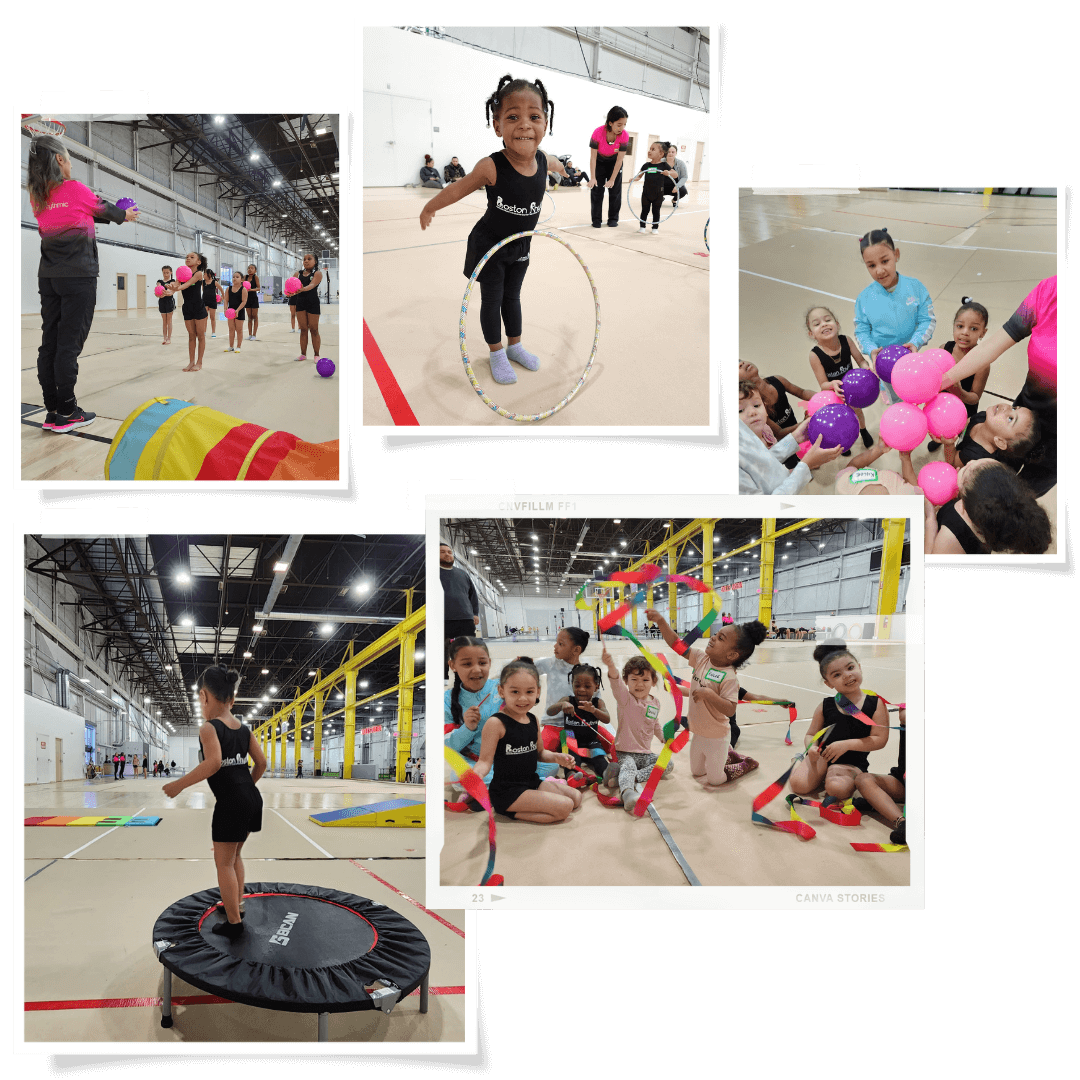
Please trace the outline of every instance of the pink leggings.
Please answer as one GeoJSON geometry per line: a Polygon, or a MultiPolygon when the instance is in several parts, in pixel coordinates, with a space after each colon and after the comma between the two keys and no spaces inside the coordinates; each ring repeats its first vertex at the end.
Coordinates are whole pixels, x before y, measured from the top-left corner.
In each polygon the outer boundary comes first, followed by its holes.
{"type": "Polygon", "coordinates": [[[690,767],[695,780],[714,786],[722,785],[727,782],[725,767],[730,746],[730,735],[720,738],[706,738],[693,733],[690,742],[690,767]]]}

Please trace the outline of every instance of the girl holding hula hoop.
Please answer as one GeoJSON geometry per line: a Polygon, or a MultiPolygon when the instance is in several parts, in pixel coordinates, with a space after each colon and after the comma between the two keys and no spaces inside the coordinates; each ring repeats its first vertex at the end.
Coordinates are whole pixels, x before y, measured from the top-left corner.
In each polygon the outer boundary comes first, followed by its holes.
{"type": "MultiPolygon", "coordinates": [[[[485,104],[485,113],[504,147],[481,160],[466,177],[445,188],[425,204],[420,216],[421,229],[428,228],[436,212],[486,186],[488,209],[469,234],[464,273],[469,279],[484,256],[499,242],[516,233],[535,230],[541,212],[548,171],[566,176],[562,163],[538,149],[554,115],[554,107],[540,81],[530,82],[505,75],[485,104]]],[[[497,383],[508,384],[518,381],[510,361],[530,371],[539,370],[540,360],[521,345],[522,320],[519,292],[529,265],[531,237],[522,237],[502,247],[489,259],[477,278],[481,288],[481,325],[490,353],[491,375],[497,383]],[[506,322],[507,348],[502,345],[502,322],[506,322]]]]}

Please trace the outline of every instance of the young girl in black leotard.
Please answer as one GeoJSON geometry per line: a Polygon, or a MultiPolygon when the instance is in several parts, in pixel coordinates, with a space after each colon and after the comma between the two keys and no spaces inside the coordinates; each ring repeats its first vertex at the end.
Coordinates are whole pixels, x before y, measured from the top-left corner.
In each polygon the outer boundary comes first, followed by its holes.
{"type": "Polygon", "coordinates": [[[308,335],[310,334],[316,362],[320,358],[321,338],[319,332],[319,322],[321,310],[318,289],[323,277],[322,272],[318,268],[318,258],[311,252],[303,257],[303,268],[297,275],[302,285],[301,290],[292,297],[300,330],[300,346],[301,354],[296,357],[297,362],[307,360],[308,335]]]}
{"type": "Polygon", "coordinates": [[[189,364],[182,371],[200,371],[205,350],[205,331],[208,314],[203,301],[204,272],[207,266],[204,256],[196,252],[189,252],[185,259],[185,265],[192,270],[192,275],[187,282],[182,284],[176,279],[168,285],[173,291],[182,293],[182,312],[189,339],[189,364]]]}
{"type": "Polygon", "coordinates": [[[210,338],[216,338],[216,313],[218,304],[221,299],[217,277],[213,270],[207,268],[204,272],[204,278],[203,301],[208,313],[211,333],[210,338]]]}
{"type": "Polygon", "coordinates": [[[249,327],[249,335],[248,340],[257,340],[257,334],[259,318],[259,293],[260,285],[256,266],[250,263],[247,268],[247,274],[244,279],[249,285],[246,308],[249,327]]]}
{"type": "Polygon", "coordinates": [[[163,345],[171,342],[173,315],[176,307],[175,298],[169,287],[173,279],[172,267],[167,265],[162,267],[163,278],[157,280],[157,285],[162,286],[166,291],[164,295],[158,298],[158,308],[163,320],[163,345]]]}
{"type": "Polygon", "coordinates": [[[609,763],[605,748],[597,732],[598,723],[610,723],[610,716],[598,694],[602,683],[600,669],[586,664],[577,664],[571,670],[568,677],[573,694],[548,706],[547,715],[554,715],[561,712],[565,718],[563,724],[568,736],[574,737],[579,753],[570,752],[578,766],[590,768],[597,778],[602,778],[609,763]]]}
{"type": "Polygon", "coordinates": [[[481,777],[494,767],[489,793],[494,810],[509,817],[536,823],[552,823],[564,820],[581,804],[580,792],[552,779],[542,780],[536,770],[538,761],[551,762],[572,769],[575,763],[571,755],[545,750],[540,739],[537,719],[529,710],[538,703],[540,692],[539,674],[530,659],[520,658],[507,664],[500,673],[499,694],[502,700],[502,709],[487,719],[483,727],[479,759],[474,770],[481,777]]]}
{"type": "MultiPolygon", "coordinates": [[[[843,399],[844,395],[841,383],[842,377],[856,365],[868,368],[870,363],[864,358],[855,341],[839,333],[839,325],[835,315],[828,308],[817,306],[807,312],[804,320],[808,335],[816,344],[811,350],[809,358],[811,368],[821,390],[832,390],[843,399]]],[[[859,421],[861,435],[864,446],[868,448],[873,445],[873,438],[866,429],[863,409],[853,409],[859,421]]],[[[849,450],[841,456],[848,456],[849,450]]]]}
{"type": "Polygon", "coordinates": [[[788,398],[789,393],[801,400],[806,401],[812,397],[814,392],[797,386],[782,376],[762,377],[757,366],[751,363],[739,360],[739,382],[753,382],[767,411],[768,425],[778,440],[790,433],[800,422],[801,418],[797,416],[788,398]]]}
{"type": "Polygon", "coordinates": [[[234,312],[234,317],[228,320],[229,332],[229,346],[224,352],[240,352],[244,338],[244,324],[245,320],[244,311],[248,299],[247,292],[243,287],[243,280],[239,271],[234,271],[232,278],[232,285],[223,292],[226,313],[231,308],[234,312]]]}

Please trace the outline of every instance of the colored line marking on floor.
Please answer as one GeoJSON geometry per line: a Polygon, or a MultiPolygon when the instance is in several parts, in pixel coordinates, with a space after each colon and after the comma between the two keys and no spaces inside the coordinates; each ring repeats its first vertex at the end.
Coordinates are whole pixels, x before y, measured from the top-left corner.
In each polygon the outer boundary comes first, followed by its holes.
{"type": "Polygon", "coordinates": [[[414,413],[376,342],[365,320],[363,320],[363,342],[364,354],[394,423],[400,426],[419,426],[419,422],[414,413]]]}
{"type": "Polygon", "coordinates": [[[271,808],[272,812],[320,852],[328,859],[336,860],[336,857],[323,848],[313,839],[282,815],[278,810],[271,808]]]}
{"type": "Polygon", "coordinates": [[[353,859],[348,859],[349,862],[404,899],[461,937],[465,938],[465,932],[426,907],[421,903],[406,894],[353,859]]]}
{"type": "MultiPolygon", "coordinates": [[[[57,433],[61,435],[73,436],[79,438],[111,445],[113,439],[82,432],[77,430],[70,430],[72,431],[57,433]]],[[[20,420],[24,426],[28,426],[42,429],[44,424],[24,419],[20,420]]]]}
{"type": "MultiPolygon", "coordinates": [[[[62,857],[64,859],[70,859],[96,842],[101,839],[112,834],[120,828],[125,828],[125,826],[116,826],[104,830],[87,843],[62,857]]],[[[141,816],[147,808],[144,806],[133,816],[141,816]]]]}
{"type": "Polygon", "coordinates": [[[675,842],[652,802],[646,807],[649,814],[669,849],[676,860],[691,886],[701,886],[701,882],[696,876],[679,847],[675,842]]]}
{"type": "Polygon", "coordinates": [[[739,272],[745,274],[812,292],[819,295],[824,295],[829,297],[846,301],[851,303],[855,303],[855,299],[824,291],[816,288],[754,272],[741,268],[739,272]]]}

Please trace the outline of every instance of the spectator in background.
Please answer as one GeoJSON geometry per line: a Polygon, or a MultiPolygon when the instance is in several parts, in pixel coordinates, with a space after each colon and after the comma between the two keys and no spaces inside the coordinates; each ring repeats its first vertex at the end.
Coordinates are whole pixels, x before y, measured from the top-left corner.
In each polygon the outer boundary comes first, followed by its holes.
{"type": "MultiPolygon", "coordinates": [[[[666,160],[668,169],[674,169],[678,174],[677,184],[679,202],[689,197],[685,184],[688,173],[685,163],[676,157],[678,147],[675,143],[667,143],[666,160]]],[[[664,179],[664,196],[674,195],[677,183],[669,178],[664,179]]]]}
{"type": "Polygon", "coordinates": [[[559,181],[562,186],[579,186],[583,181],[587,183],[589,179],[588,174],[581,170],[576,169],[569,158],[565,161],[566,177],[559,181]]]}
{"type": "Polygon", "coordinates": [[[421,186],[440,189],[445,185],[439,177],[438,171],[433,166],[433,158],[429,155],[425,155],[425,165],[421,168],[420,173],[421,186]]]}
{"type": "MultiPolygon", "coordinates": [[[[447,646],[452,639],[461,636],[476,636],[479,623],[479,605],[478,596],[470,575],[463,569],[455,566],[453,548],[443,542],[440,546],[440,577],[444,595],[444,641],[447,646]]],[[[447,647],[444,651],[444,678],[448,676],[447,659],[450,651],[447,647]]]]}
{"type": "Polygon", "coordinates": [[[444,181],[448,184],[464,178],[466,174],[456,155],[444,169],[444,181]]]}
{"type": "Polygon", "coordinates": [[[149,762],[148,763],[148,758],[144,754],[142,765],[144,778],[148,778],[149,775],[147,770],[149,762]]]}
{"type": "Polygon", "coordinates": [[[125,755],[122,751],[119,756],[119,779],[124,778],[126,759],[125,755]]]}

